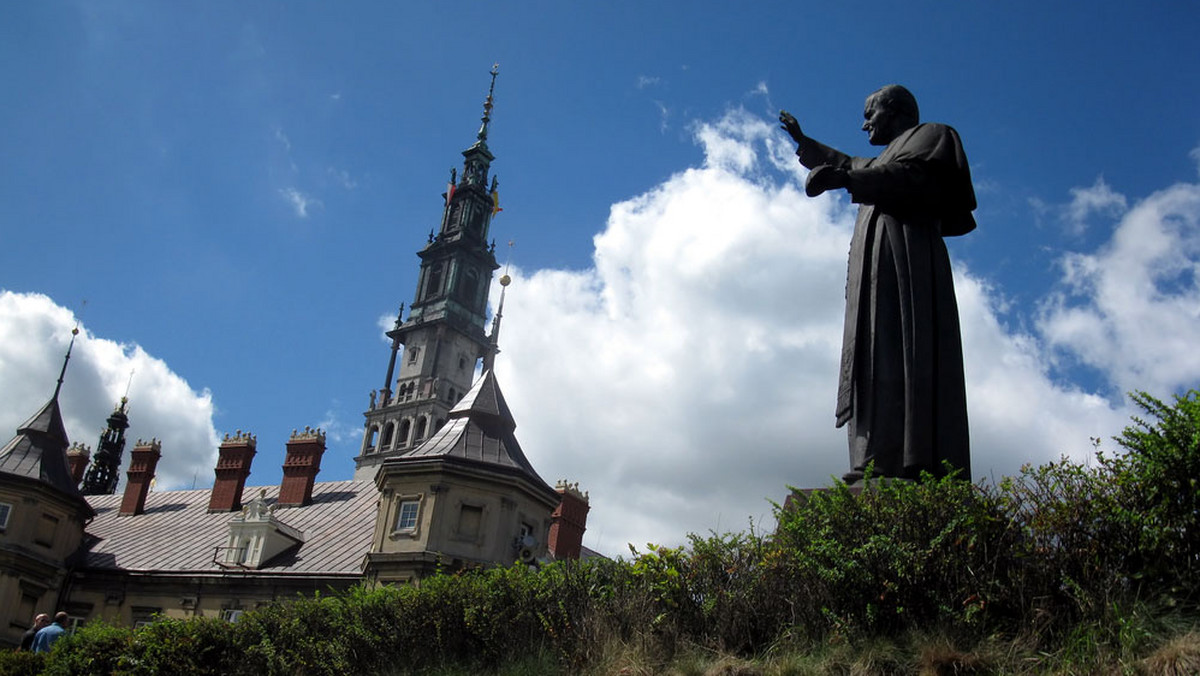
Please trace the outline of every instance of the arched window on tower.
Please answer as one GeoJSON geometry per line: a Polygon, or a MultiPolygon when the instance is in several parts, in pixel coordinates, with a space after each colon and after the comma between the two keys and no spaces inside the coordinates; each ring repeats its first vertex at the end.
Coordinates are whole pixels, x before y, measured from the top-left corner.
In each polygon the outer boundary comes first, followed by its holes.
{"type": "Polygon", "coordinates": [[[443,269],[444,265],[441,263],[435,263],[430,267],[425,296],[429,298],[435,297],[441,293],[443,281],[443,269]]]}
{"type": "Polygon", "coordinates": [[[364,444],[364,453],[370,453],[374,451],[376,444],[379,429],[377,425],[372,425],[370,429],[364,444]]]}
{"type": "Polygon", "coordinates": [[[464,273],[461,285],[461,299],[466,302],[469,308],[475,309],[478,304],[479,276],[478,271],[470,267],[464,273]]]}
{"type": "Polygon", "coordinates": [[[424,440],[428,423],[428,417],[423,416],[418,419],[414,436],[414,444],[418,443],[424,440]]]}
{"type": "Polygon", "coordinates": [[[403,448],[409,446],[409,438],[411,430],[411,419],[404,419],[400,425],[397,443],[398,447],[403,448]]]}
{"type": "Polygon", "coordinates": [[[394,422],[389,422],[384,429],[384,431],[380,443],[380,450],[386,450],[390,449],[394,435],[395,427],[394,422]]]}

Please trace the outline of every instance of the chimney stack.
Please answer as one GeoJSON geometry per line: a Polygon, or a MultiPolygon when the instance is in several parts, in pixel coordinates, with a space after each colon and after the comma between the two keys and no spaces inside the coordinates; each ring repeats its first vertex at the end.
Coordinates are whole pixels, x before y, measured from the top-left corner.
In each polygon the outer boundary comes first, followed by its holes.
{"type": "Polygon", "coordinates": [[[283,477],[277,504],[281,506],[301,506],[310,504],[316,476],[320,469],[320,462],[325,450],[325,433],[319,429],[313,429],[307,426],[302,433],[294,430],[287,444],[286,455],[283,465],[283,477]]]}
{"type": "Polygon", "coordinates": [[[250,472],[251,463],[256,451],[256,438],[248,432],[244,434],[238,429],[233,438],[226,434],[219,449],[219,455],[215,471],[215,480],[210,497],[209,512],[229,512],[241,510],[241,498],[246,479],[250,472]]]}
{"type": "Polygon", "coordinates": [[[77,487],[82,480],[91,454],[88,446],[78,443],[74,443],[67,451],[67,455],[69,470],[72,479],[77,487]]]}
{"type": "Polygon", "coordinates": [[[586,529],[587,514],[590,509],[588,493],[580,492],[578,483],[570,484],[560,479],[556,486],[556,490],[561,497],[559,505],[552,514],[548,546],[551,555],[557,560],[570,559],[578,559],[581,555],[583,535],[586,529]]]}
{"type": "Polygon", "coordinates": [[[155,439],[144,441],[139,439],[133,449],[127,474],[128,478],[118,515],[137,515],[143,513],[148,492],[154,478],[156,466],[161,456],[161,442],[155,439]]]}

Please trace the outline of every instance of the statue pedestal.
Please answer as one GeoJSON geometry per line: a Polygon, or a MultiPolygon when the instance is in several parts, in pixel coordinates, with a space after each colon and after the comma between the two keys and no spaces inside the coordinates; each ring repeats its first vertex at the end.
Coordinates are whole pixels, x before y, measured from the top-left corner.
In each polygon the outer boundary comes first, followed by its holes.
{"type": "MultiPolygon", "coordinates": [[[[833,486],[832,487],[794,489],[786,496],[783,506],[783,511],[790,511],[807,501],[812,495],[826,491],[835,490],[833,486]]],[[[869,484],[862,479],[846,486],[851,495],[857,496],[867,489],[873,490],[887,485],[892,482],[910,482],[910,479],[883,477],[875,477],[870,480],[869,484]]]]}

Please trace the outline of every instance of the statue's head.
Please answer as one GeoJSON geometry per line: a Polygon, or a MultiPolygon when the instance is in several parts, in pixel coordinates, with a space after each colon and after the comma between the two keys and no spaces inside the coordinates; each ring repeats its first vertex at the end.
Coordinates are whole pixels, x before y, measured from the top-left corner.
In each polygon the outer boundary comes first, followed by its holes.
{"type": "Polygon", "coordinates": [[[869,133],[869,142],[873,145],[885,146],[905,131],[919,124],[919,109],[914,96],[905,88],[899,85],[887,85],[872,93],[866,100],[864,108],[864,122],[862,129],[869,133]]]}

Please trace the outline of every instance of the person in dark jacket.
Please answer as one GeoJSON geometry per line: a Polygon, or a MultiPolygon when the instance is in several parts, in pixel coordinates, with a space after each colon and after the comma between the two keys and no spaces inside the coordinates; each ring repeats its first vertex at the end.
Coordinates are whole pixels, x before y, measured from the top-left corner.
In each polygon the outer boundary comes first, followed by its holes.
{"type": "Polygon", "coordinates": [[[23,635],[19,649],[23,651],[28,651],[32,649],[33,642],[36,635],[39,631],[50,623],[50,617],[45,613],[39,613],[33,618],[32,625],[23,635]]]}

